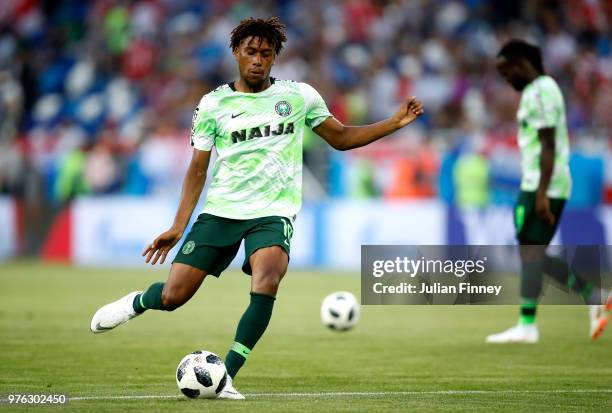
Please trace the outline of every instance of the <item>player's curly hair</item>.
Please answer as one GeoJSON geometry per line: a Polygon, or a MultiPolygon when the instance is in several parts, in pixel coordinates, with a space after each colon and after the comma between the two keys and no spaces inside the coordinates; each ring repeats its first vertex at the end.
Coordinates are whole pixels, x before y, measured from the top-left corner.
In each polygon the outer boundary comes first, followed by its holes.
{"type": "Polygon", "coordinates": [[[545,73],[540,48],[519,39],[512,39],[506,43],[498,53],[498,57],[504,57],[508,60],[511,61],[519,59],[525,59],[531,63],[536,70],[543,74],[545,73]]]}
{"type": "Polygon", "coordinates": [[[287,41],[285,27],[280,21],[278,17],[272,17],[268,19],[260,19],[248,18],[241,21],[238,26],[232,30],[230,44],[230,48],[234,51],[238,48],[242,40],[251,36],[262,39],[266,39],[274,48],[276,55],[278,55],[282,48],[285,41],[287,41]]]}

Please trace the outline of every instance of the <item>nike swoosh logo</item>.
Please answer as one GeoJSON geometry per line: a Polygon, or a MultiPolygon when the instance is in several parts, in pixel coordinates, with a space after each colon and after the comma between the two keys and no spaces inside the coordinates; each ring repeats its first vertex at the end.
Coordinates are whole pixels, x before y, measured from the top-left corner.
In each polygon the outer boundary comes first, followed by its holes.
{"type": "Polygon", "coordinates": [[[105,330],[110,330],[113,328],[111,327],[102,327],[99,321],[96,325],[96,330],[104,331],[105,330]]]}
{"type": "Polygon", "coordinates": [[[242,115],[243,114],[245,113],[243,112],[240,113],[235,115],[233,113],[231,116],[232,120],[233,119],[237,117],[242,115]]]}

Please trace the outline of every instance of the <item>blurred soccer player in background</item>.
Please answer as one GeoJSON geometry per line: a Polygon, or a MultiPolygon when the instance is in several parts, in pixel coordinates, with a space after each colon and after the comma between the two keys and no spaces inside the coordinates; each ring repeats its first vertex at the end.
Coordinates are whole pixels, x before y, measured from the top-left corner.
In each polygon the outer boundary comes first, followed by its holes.
{"type": "Polygon", "coordinates": [[[241,269],[251,276],[251,301],[238,325],[235,340],[225,360],[229,377],[220,398],[243,399],[233,386],[233,379],[268,326],[279,285],[287,270],[294,219],[301,206],[302,164],[302,141],[305,126],[311,128],[335,149],[346,150],[364,146],[394,132],[412,122],[423,112],[420,102],[413,98],[402,104],[395,114],[386,120],[366,126],[345,126],[331,115],[319,93],[308,84],[271,78],[270,71],[286,39],[285,28],[276,17],[265,20],[250,18],[242,21],[232,32],[230,44],[239,68],[239,80],[220,86],[202,98],[194,113],[191,137],[193,156],[184,180],[180,204],[172,227],[154,240],[143,252],[147,263],[163,263],[170,249],[181,239],[204,186],[211,153],[214,146],[218,154],[214,167],[204,209],[186,238],[172,265],[167,282],[153,284],[143,292],[136,291],[99,309],[91,320],[91,330],[95,333],[105,332],[120,325],[150,309],[171,311],[185,304],[196,292],[207,275],[220,276],[237,254],[241,241],[245,241],[245,260],[241,269]]]}
{"type": "Polygon", "coordinates": [[[547,75],[544,69],[540,49],[521,40],[511,40],[502,47],[498,55],[496,65],[499,74],[516,90],[522,93],[517,115],[519,125],[518,140],[522,162],[522,176],[519,195],[515,208],[515,226],[521,254],[521,304],[519,321],[517,325],[501,333],[488,336],[485,340],[490,343],[505,343],[512,342],[535,343],[539,341],[539,333],[535,322],[537,303],[542,291],[542,278],[545,273],[580,294],[586,303],[590,304],[591,338],[596,339],[605,329],[611,304],[601,305],[602,297],[608,294],[581,277],[563,259],[546,254],[545,247],[551,242],[560,220],[564,206],[571,193],[571,178],[569,166],[569,156],[570,152],[564,99],[559,87],[553,78],[547,75]]]}

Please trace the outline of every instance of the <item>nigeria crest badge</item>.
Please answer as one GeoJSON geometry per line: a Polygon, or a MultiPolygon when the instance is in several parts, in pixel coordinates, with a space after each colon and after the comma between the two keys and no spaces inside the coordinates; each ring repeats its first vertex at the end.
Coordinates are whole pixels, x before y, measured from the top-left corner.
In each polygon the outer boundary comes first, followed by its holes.
{"type": "Polygon", "coordinates": [[[290,115],[292,110],[292,106],[286,101],[283,100],[276,103],[275,108],[276,113],[281,116],[285,117],[290,115]]]}

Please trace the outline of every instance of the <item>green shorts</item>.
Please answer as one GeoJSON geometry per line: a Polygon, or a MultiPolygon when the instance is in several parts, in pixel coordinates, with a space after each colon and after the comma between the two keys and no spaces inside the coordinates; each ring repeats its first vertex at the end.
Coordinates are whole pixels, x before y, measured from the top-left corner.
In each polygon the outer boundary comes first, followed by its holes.
{"type": "Polygon", "coordinates": [[[547,223],[541,220],[537,215],[535,206],[536,192],[521,191],[518,198],[515,208],[515,224],[517,240],[522,243],[536,245],[548,245],[553,237],[559,224],[566,200],[549,198],[551,211],[555,218],[555,224],[551,226],[547,223]]]}
{"type": "Polygon", "coordinates": [[[244,220],[231,219],[208,214],[202,212],[194,224],[175,258],[173,263],[182,263],[202,270],[209,274],[218,277],[229,265],[235,257],[238,251],[242,240],[245,239],[245,258],[242,269],[246,274],[251,275],[252,271],[248,258],[257,250],[264,247],[277,246],[282,247],[289,257],[290,251],[290,242],[293,231],[291,220],[285,217],[273,216],[244,220]]]}

